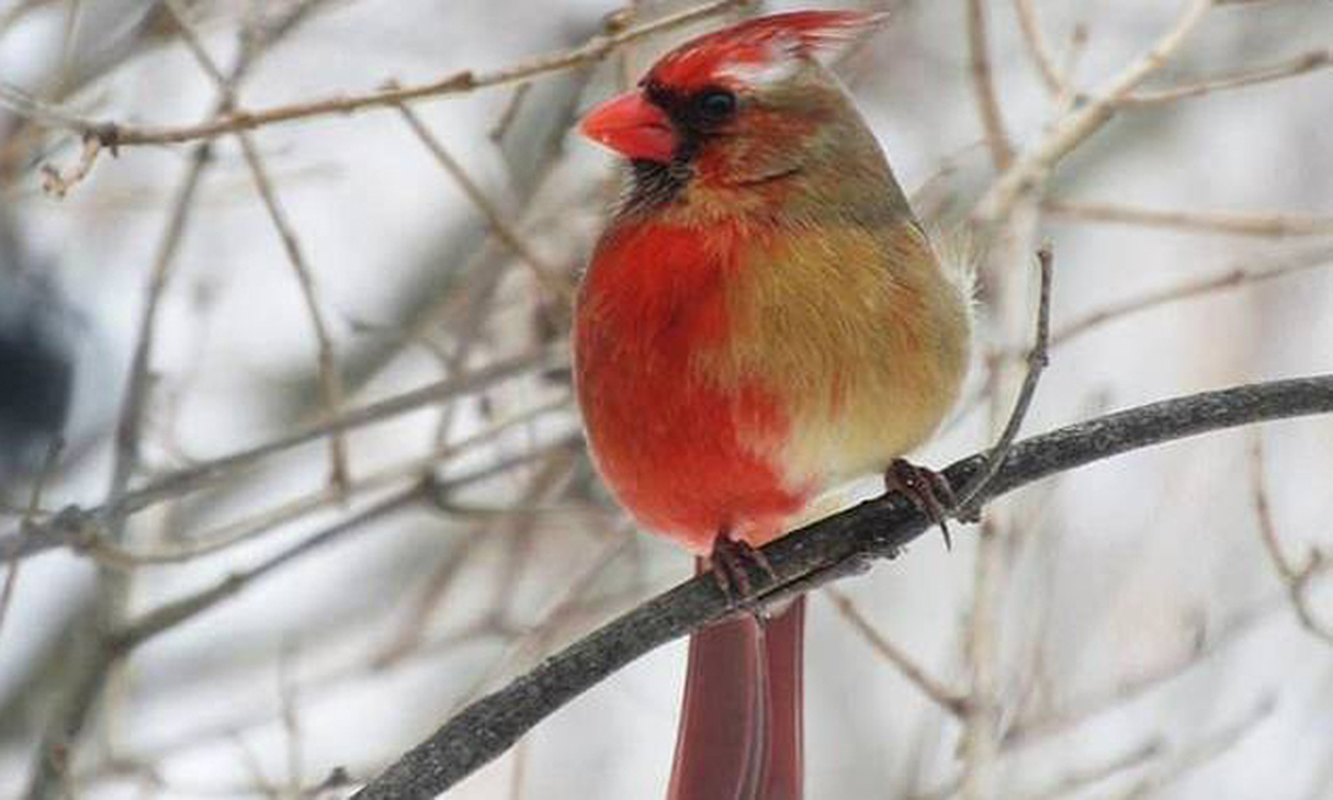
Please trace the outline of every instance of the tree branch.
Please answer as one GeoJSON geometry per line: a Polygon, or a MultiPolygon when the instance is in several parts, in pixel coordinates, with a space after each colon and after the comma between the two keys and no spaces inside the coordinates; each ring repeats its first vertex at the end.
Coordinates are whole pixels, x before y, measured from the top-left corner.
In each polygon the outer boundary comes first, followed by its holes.
{"type": "Polygon", "coordinates": [[[97,139],[106,148],[114,150],[120,146],[157,145],[207,140],[274,124],[316,117],[342,115],[373,108],[395,108],[408,101],[465,93],[484,88],[519,83],[539,75],[600,61],[619,47],[654,34],[681,27],[748,4],[752,0],[713,0],[609,36],[597,35],[579,47],[489,71],[461,70],[428,83],[384,88],[363,94],[336,96],[261,109],[223,113],[204,123],[174,127],[133,126],[90,120],[41,102],[17,87],[0,81],[0,105],[47,127],[67,129],[97,139]]]}
{"type": "Polygon", "coordinates": [[[1025,152],[993,182],[973,214],[980,222],[995,223],[1007,218],[1024,195],[1041,185],[1043,178],[1061,160],[1113,118],[1124,98],[1167,63],[1188,38],[1212,6],[1214,0],[1192,0],[1171,30],[1150,49],[1113,78],[1104,93],[1074,108],[1051,126],[1039,142],[1025,152]]]}
{"type": "MultiPolygon", "coordinates": [[[[469,705],[357,793],[356,800],[427,798],[437,795],[501,754],[541,720],[643,654],[737,611],[819,586],[839,576],[865,571],[873,559],[894,557],[931,524],[908,499],[894,492],[865,502],[782,537],[763,549],[776,578],[756,596],[726,599],[711,575],[703,574],[648,601],[566,648],[506,687],[469,705]]],[[[1015,444],[980,499],[992,499],[1034,481],[1125,452],[1189,436],[1262,421],[1333,412],[1333,374],[1237,387],[1154,403],[1076,424],[1015,444]]],[[[951,464],[943,473],[953,486],[964,486],[985,464],[984,453],[951,464]]]]}

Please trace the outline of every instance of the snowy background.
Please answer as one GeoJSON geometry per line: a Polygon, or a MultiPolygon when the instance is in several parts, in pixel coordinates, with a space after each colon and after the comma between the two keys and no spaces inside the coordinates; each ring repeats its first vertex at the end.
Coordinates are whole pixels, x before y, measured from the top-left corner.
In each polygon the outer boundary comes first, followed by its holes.
{"type": "MultiPolygon", "coordinates": [[[[610,157],[566,132],[573,117],[618,89],[688,31],[671,30],[589,65],[510,84],[419,102],[412,108],[510,233],[495,236],[484,212],[392,107],[258,128],[251,136],[311,275],[348,409],[518,358],[514,375],[358,428],[347,436],[348,493],[331,490],[328,439],[285,449],[130,516],[122,542],[80,551],[65,546],[23,559],[0,630],[0,797],[24,796],[39,740],[70,695],[90,619],[127,619],[209,587],[387,499],[392,509],[243,583],[241,591],[145,643],[110,674],[72,752],[65,787],[75,798],[312,797],[331,776],[367,779],[469,700],[499,686],[605,620],[687,577],[690,561],[670,545],[633,531],[599,487],[582,451],[564,369],[568,282],[581,268],[616,186],[610,157]],[[430,475],[434,502],[406,493],[430,475]]],[[[1256,508],[1254,431],[1230,431],[1119,457],[1022,491],[998,513],[1000,578],[993,599],[975,608],[976,536],[959,530],[951,554],[932,535],[900,559],[836,587],[866,621],[953,692],[965,692],[976,668],[971,620],[987,620],[1000,744],[981,797],[1333,799],[1333,646],[1301,626],[1262,540],[1256,508]]],[[[1176,101],[1131,105],[1069,155],[992,246],[985,267],[971,398],[984,390],[990,365],[1013,361],[1030,335],[1031,249],[1048,239],[1056,252],[1054,328],[1181,286],[1181,299],[1127,312],[1057,344],[1025,429],[1031,433],[1142,402],[1253,381],[1333,371],[1333,176],[1333,5],[1325,0],[1231,1],[1212,9],[1141,93],[1314,57],[1300,74],[1176,101]],[[1225,287],[1188,289],[1241,270],[1225,287]]],[[[108,495],[114,440],[149,282],[194,144],[121,147],[60,198],[42,190],[42,168],[76,169],[78,136],[32,125],[0,104],[0,332],[23,330],[71,364],[74,386],[61,461],[48,477],[35,521],[68,504],[95,509],[108,495]]],[[[281,437],[326,418],[316,339],[298,281],[235,136],[220,137],[203,174],[157,316],[136,486],[281,437]]],[[[327,0],[263,54],[238,87],[238,107],[256,109],[433,80],[464,68],[484,72],[583,44],[620,8],[602,0],[327,0]]],[[[184,127],[210,115],[217,91],[161,6],[147,0],[0,0],[0,80],[80,117],[139,126],[184,127]]],[[[902,676],[827,595],[812,598],[807,657],[807,793],[811,799],[948,797],[963,769],[961,721],[902,676]]],[[[967,2],[898,1],[884,30],[848,53],[839,66],[922,215],[950,228],[965,220],[994,179],[969,64],[967,2]]],[[[520,745],[448,794],[452,798],[654,798],[665,794],[685,652],[680,641],[635,663],[537,727],[520,745]]],[[[1016,12],[1034,6],[1045,43],[1077,92],[1094,97],[1174,26],[1186,4],[1173,0],[985,2],[995,89],[1009,137],[1022,154],[1083,98],[1047,92],[1016,12]]],[[[1262,427],[1262,476],[1277,537],[1298,567],[1317,544],[1333,554],[1333,420],[1312,418],[1262,427]]],[[[237,54],[238,32],[290,11],[290,0],[176,3],[224,72],[237,54]]],[[[42,438],[0,426],[0,537],[14,537],[47,450],[42,438]]],[[[1007,393],[973,402],[916,460],[942,465],[986,445],[1007,393]]],[[[1314,576],[1308,601],[1325,628],[1333,628],[1333,576],[1314,576]]],[[[652,20],[683,5],[640,1],[615,22],[652,20]]],[[[18,393],[14,367],[0,363],[0,391],[18,393]]]]}

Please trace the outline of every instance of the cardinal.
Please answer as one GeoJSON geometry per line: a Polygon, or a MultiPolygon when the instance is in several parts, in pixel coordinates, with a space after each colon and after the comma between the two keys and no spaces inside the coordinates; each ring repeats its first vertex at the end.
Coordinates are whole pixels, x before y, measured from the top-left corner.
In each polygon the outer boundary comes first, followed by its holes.
{"type": "MultiPolygon", "coordinates": [[[[835,486],[874,472],[907,477],[938,515],[940,492],[901,456],[929,437],[955,399],[969,359],[969,295],[965,280],[943,267],[873,135],[833,73],[816,58],[820,53],[878,23],[879,15],[846,11],[802,11],[755,18],[689,41],[657,61],[633,92],[598,105],[582,122],[581,133],[628,159],[627,190],[594,250],[577,298],[573,338],[576,390],[592,455],[607,486],[641,526],[673,540],[698,558],[699,568],[743,580],[764,544],[784,534],[835,486]]],[[[765,617],[741,616],[704,629],[691,637],[682,711],[668,800],[799,800],[802,794],[802,695],[804,603],[799,599],[765,617]]]]}

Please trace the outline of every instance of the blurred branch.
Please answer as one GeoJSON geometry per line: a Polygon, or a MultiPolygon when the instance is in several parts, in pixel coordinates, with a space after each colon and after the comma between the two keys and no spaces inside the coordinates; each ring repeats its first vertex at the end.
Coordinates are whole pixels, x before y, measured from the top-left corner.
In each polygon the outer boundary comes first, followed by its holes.
{"type": "Polygon", "coordinates": [[[1333,236],[1333,217],[1289,214],[1249,214],[1229,212],[1208,212],[1165,210],[1109,203],[1070,201],[1052,198],[1044,201],[1042,207],[1047,212],[1079,221],[1100,222],[1195,230],[1202,232],[1265,237],[1333,236]]]}
{"type": "MultiPolygon", "coordinates": [[[[114,632],[121,624],[131,576],[104,566],[98,572],[96,597],[80,621],[75,638],[75,652],[69,668],[56,687],[56,703],[44,725],[41,740],[33,755],[31,776],[24,796],[30,800],[45,800],[64,794],[71,753],[118,660],[113,642],[114,632]]],[[[171,207],[146,290],[144,305],[140,313],[132,358],[115,434],[110,481],[103,506],[114,509],[103,517],[100,534],[118,545],[124,538],[129,513],[121,509],[130,483],[141,466],[140,449],[151,385],[150,372],[159,310],[186,227],[195,208],[197,191],[210,160],[211,144],[205,141],[195,146],[171,207]]],[[[231,105],[232,93],[266,48],[287,32],[318,0],[307,0],[294,6],[270,29],[259,31],[245,41],[225,77],[220,81],[213,115],[226,111],[231,105]]]]}
{"type": "Polygon", "coordinates": [[[1333,246],[1325,246],[1292,255],[1265,267],[1237,267],[1215,274],[1192,279],[1167,288],[1146,293],[1141,296],[1110,304],[1063,325],[1052,334],[1051,346],[1060,346],[1093,329],[1116,319],[1173,302],[1214,292],[1257,283],[1296,273],[1333,265],[1333,246]]]}
{"type": "Polygon", "coordinates": [[[994,223],[1008,217],[1021,197],[1040,185],[1048,172],[1081,143],[1102,128],[1114,115],[1122,99],[1163,66],[1186,41],[1213,4],[1213,0],[1191,0],[1185,11],[1178,19],[1174,27],[1147,52],[1114,77],[1101,95],[1075,107],[1050,126],[1039,142],[1019,156],[1015,163],[992,184],[974,212],[977,220],[994,223]]]}
{"type": "MultiPolygon", "coordinates": [[[[295,231],[278,199],[270,177],[252,137],[239,131],[236,136],[253,182],[279,238],[290,265],[296,277],[316,341],[317,351],[317,366],[326,417],[337,418],[341,409],[343,392],[332,342],[316,291],[312,274],[295,231]]],[[[179,0],[166,0],[165,6],[198,65],[212,79],[229,113],[237,110],[234,86],[209,55],[193,27],[189,22],[179,0]]],[[[330,478],[335,487],[345,493],[349,478],[349,469],[344,436],[341,431],[334,431],[329,438],[330,458],[330,478]]],[[[254,40],[248,26],[241,31],[243,51],[247,42],[254,40]]]]}
{"type": "MultiPolygon", "coordinates": [[[[964,764],[960,787],[965,800],[980,800],[993,794],[993,765],[998,754],[999,702],[998,678],[1000,616],[998,612],[1002,582],[1007,565],[1004,542],[1013,538],[1004,534],[1013,530],[1013,520],[993,513],[980,522],[978,547],[974,563],[972,608],[967,620],[965,654],[970,677],[968,700],[962,719],[964,728],[961,748],[964,764]]],[[[1026,371],[1017,389],[1015,402],[982,468],[962,487],[952,513],[963,521],[978,521],[986,487],[993,480],[1018,435],[1048,360],[1049,327],[1053,257],[1049,244],[1038,248],[1039,288],[1034,341],[1026,359],[1026,371]]],[[[991,367],[992,424],[997,427],[1003,413],[1002,399],[1017,379],[1008,369],[991,367]]],[[[1024,224],[1025,213],[1010,218],[1011,234],[1008,245],[1015,250],[1033,234],[1032,228],[1024,224]]],[[[1017,319],[1020,310],[1017,281],[1009,281],[1001,287],[1015,291],[1014,297],[997,297],[996,306],[1000,313],[1009,312],[1017,319]]]]}
{"type": "Polygon", "coordinates": [[[881,634],[859,611],[849,597],[831,585],[824,592],[840,615],[850,624],[875,651],[891,664],[929,699],[954,716],[961,717],[967,712],[968,696],[947,687],[881,634]]]}
{"type": "Polygon", "coordinates": [[[1074,769],[1052,783],[1049,787],[1025,796],[1022,800],[1060,800],[1091,785],[1108,779],[1119,773],[1140,767],[1160,755],[1164,748],[1164,743],[1159,739],[1154,737],[1134,748],[1102,763],[1089,768],[1074,769]]]}
{"type": "MultiPolygon", "coordinates": [[[[63,446],[63,440],[57,436],[49,446],[42,466],[33,484],[25,512],[20,525],[20,535],[24,535],[32,524],[33,517],[41,506],[42,496],[47,483],[54,472],[63,446]]],[[[16,587],[22,560],[16,557],[7,559],[9,567],[0,594],[0,634],[3,634],[4,625],[13,594],[16,587]]]]}
{"type": "Polygon", "coordinates": [[[398,109],[408,126],[440,165],[460,188],[468,199],[484,216],[491,232],[498,240],[511,250],[530,271],[540,287],[554,297],[566,302],[573,301],[571,288],[557,274],[557,270],[536,254],[532,247],[506,219],[497,207],[423,123],[418,115],[406,105],[399,105],[398,109]]]}
{"type": "Polygon", "coordinates": [[[1258,84],[1276,81],[1333,67],[1333,50],[1324,49],[1310,51],[1288,60],[1274,64],[1244,70],[1231,74],[1202,80],[1192,83],[1166,89],[1138,93],[1123,97],[1117,102],[1126,106],[1143,106],[1196,97],[1221,91],[1242,88],[1258,84]]]}
{"type": "MultiPolygon", "coordinates": [[[[873,559],[895,557],[903,546],[925,532],[930,522],[907,497],[895,492],[868,501],[782,537],[763,549],[776,579],[755,596],[727,598],[718,590],[713,575],[703,574],[648,601],[563,650],[505,688],[473,703],[404,755],[356,795],[361,800],[434,797],[505,751],[524,733],[578,695],[650,650],[745,608],[805,592],[836,578],[866,570],[873,559]]],[[[1333,375],[1242,386],[1150,404],[1067,427],[1017,443],[983,493],[987,501],[1036,480],[1132,450],[1180,438],[1262,421],[1333,412],[1333,379],[1333,375]]],[[[964,485],[983,467],[985,454],[977,454],[947,467],[944,474],[952,485],[964,485]]]]}
{"type": "Polygon", "coordinates": [[[0,80],[0,104],[47,127],[71,130],[83,136],[92,136],[114,153],[119,147],[181,143],[204,140],[279,123],[316,117],[344,115],[368,109],[397,107],[405,102],[469,92],[484,88],[522,82],[533,77],[601,60],[622,45],[714,16],[747,4],[754,0],[716,0],[610,35],[597,35],[582,46],[490,71],[462,70],[424,84],[385,88],[364,94],[332,97],[249,111],[220,111],[213,119],[199,124],[175,127],[138,126],[86,119],[45,103],[0,80]]]}
{"type": "Polygon", "coordinates": [[[1298,566],[1284,554],[1272,514],[1264,477],[1264,455],[1261,437],[1256,430],[1252,439],[1250,459],[1251,465],[1252,492],[1261,540],[1280,578],[1284,584],[1300,625],[1313,636],[1333,646],[1333,628],[1319,619],[1311,606],[1308,591],[1311,580],[1325,568],[1326,556],[1317,548],[1311,548],[1303,565],[1298,566]]]}
{"type": "Polygon", "coordinates": [[[967,14],[967,35],[969,55],[969,67],[972,78],[972,84],[992,161],[997,170],[1002,171],[1009,167],[1013,159],[1013,150],[1006,131],[995,89],[990,59],[986,15],[983,0],[966,0],[967,14]]]}
{"type": "MultiPolygon", "coordinates": [[[[90,537],[77,543],[98,560],[122,568],[136,565],[180,563],[222,551],[317,511],[339,503],[345,496],[337,487],[326,485],[315,492],[247,516],[188,540],[174,547],[152,550],[133,550],[111,543],[100,537],[90,537]]],[[[347,487],[347,496],[360,496],[392,487],[405,481],[419,481],[430,473],[431,469],[494,440],[503,433],[557,410],[568,409],[570,398],[562,398],[518,414],[455,442],[438,445],[425,455],[383,468],[356,478],[347,487]]]]}
{"type": "Polygon", "coordinates": [[[556,350],[543,348],[527,352],[360,407],[346,410],[339,418],[308,425],[263,444],[171,472],[126,493],[117,501],[90,509],[68,507],[53,517],[31,525],[27,534],[17,530],[0,538],[0,559],[24,557],[61,546],[84,546],[90,537],[100,536],[102,527],[114,516],[133,513],[163,502],[176,499],[234,475],[277,454],[318,439],[335,430],[345,431],[385,421],[465,393],[476,392],[521,375],[529,374],[556,363],[556,350]]]}
{"type": "MultiPolygon", "coordinates": [[[[297,282],[316,343],[316,367],[321,388],[324,415],[328,419],[338,419],[343,403],[343,389],[331,336],[318,298],[313,276],[294,230],[278,200],[267,171],[252,138],[245,134],[237,134],[242,152],[257,190],[278,235],[297,282]]],[[[350,479],[345,440],[342,430],[334,429],[329,434],[330,478],[334,486],[344,490],[350,479]]]]}
{"type": "Polygon", "coordinates": [[[223,601],[236,595],[254,581],[300,557],[372,522],[421,502],[425,498],[424,483],[384,499],[362,511],[345,518],[291,546],[246,570],[229,575],[213,586],[175,601],[171,601],[128,621],[112,632],[109,638],[110,652],[114,657],[124,657],[131,649],[160,634],[193,618],[223,601]]]}
{"type": "Polygon", "coordinates": [[[1115,800],[1138,800],[1155,796],[1163,788],[1235,747],[1259,725],[1271,715],[1275,707],[1273,696],[1265,696],[1241,718],[1199,741],[1181,748],[1178,753],[1155,771],[1134,784],[1124,792],[1113,795],[1115,800]]]}
{"type": "Polygon", "coordinates": [[[1138,673],[1119,680],[1110,685],[1064,702],[1059,708],[1021,716],[1012,722],[1001,738],[1001,747],[1006,750],[1025,747],[1065,732],[1097,716],[1125,706],[1149,691],[1185,674],[1237,640],[1242,634],[1253,629],[1254,625],[1272,608],[1270,603],[1261,608],[1253,608],[1234,613],[1210,631],[1202,625],[1197,628],[1192,641],[1179,656],[1169,658],[1138,673]]]}
{"type": "Polygon", "coordinates": [[[1034,0],[1014,0],[1021,31],[1029,52],[1050,94],[1057,97],[1072,95],[1068,82],[1068,76],[1057,66],[1056,59],[1045,38],[1041,24],[1034,6],[1034,0]]]}

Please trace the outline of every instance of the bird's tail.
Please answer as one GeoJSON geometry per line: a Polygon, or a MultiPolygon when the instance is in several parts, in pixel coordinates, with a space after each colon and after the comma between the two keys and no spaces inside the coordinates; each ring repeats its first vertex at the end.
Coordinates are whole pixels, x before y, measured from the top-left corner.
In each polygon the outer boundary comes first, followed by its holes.
{"type": "Polygon", "coordinates": [[[802,796],[803,756],[803,657],[804,597],[799,597],[781,612],[761,622],[750,616],[737,617],[702,630],[691,636],[682,710],[668,800],[799,800],[802,796]]]}

